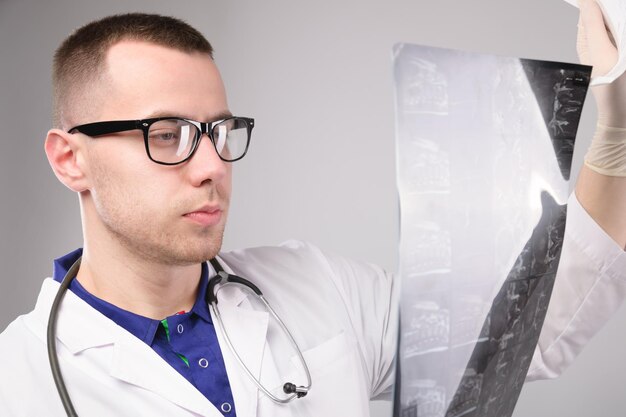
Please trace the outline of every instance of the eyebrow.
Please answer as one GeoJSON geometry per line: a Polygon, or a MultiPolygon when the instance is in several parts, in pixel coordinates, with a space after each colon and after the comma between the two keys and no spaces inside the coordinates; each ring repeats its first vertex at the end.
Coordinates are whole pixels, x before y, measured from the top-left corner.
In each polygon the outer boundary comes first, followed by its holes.
{"type": "MultiPolygon", "coordinates": [[[[194,120],[180,113],[175,112],[171,111],[160,110],[150,113],[142,119],[147,119],[165,117],[174,117],[192,120],[194,120]]],[[[230,111],[223,111],[218,113],[211,117],[208,121],[214,121],[223,119],[228,118],[233,116],[230,111]]]]}

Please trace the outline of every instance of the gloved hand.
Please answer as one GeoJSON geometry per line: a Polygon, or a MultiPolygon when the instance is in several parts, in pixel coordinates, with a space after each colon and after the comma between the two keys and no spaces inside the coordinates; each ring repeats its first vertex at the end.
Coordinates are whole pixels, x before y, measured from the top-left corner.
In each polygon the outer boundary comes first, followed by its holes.
{"type": "MultiPolygon", "coordinates": [[[[585,164],[594,171],[604,175],[626,177],[626,74],[624,74],[610,84],[592,87],[598,110],[598,126],[590,147],[585,157],[585,164]]],[[[616,64],[618,57],[618,52],[613,38],[604,22],[601,10],[595,0],[579,0],[580,16],[578,28],[577,49],[581,63],[593,66],[592,76],[604,75],[616,64]]]]}

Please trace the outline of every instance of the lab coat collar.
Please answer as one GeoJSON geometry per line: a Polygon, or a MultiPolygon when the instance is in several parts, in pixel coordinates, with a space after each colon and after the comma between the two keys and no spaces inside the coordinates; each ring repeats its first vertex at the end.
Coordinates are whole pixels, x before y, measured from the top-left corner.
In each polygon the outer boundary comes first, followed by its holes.
{"type": "MultiPolygon", "coordinates": [[[[220,308],[222,303],[233,306],[240,306],[243,301],[247,298],[248,294],[237,285],[230,285],[220,284],[214,289],[218,293],[220,308]]],[[[222,258],[218,256],[216,258],[226,273],[235,275],[232,269],[226,264],[222,258]]],[[[212,265],[208,262],[209,273],[209,277],[213,277],[216,273],[212,265]]]]}
{"type": "MultiPolygon", "coordinates": [[[[104,366],[108,366],[109,376],[153,392],[173,403],[197,414],[213,417],[221,417],[221,413],[199,391],[146,344],[124,329],[100,313],[70,291],[65,294],[59,312],[57,323],[57,339],[73,356],[93,348],[99,348],[100,353],[95,353],[94,358],[103,359],[106,349],[112,349],[111,360],[107,360],[104,366]]],[[[44,335],[51,305],[60,284],[50,278],[45,280],[35,309],[35,315],[42,328],[44,335]]],[[[63,349],[58,347],[59,356],[63,356],[63,349]]]]}
{"type": "MultiPolygon", "coordinates": [[[[107,318],[70,291],[67,291],[61,303],[58,314],[56,334],[59,341],[74,355],[90,348],[105,346],[112,344],[116,341],[116,337],[119,327],[114,322],[107,318]]],[[[46,278],[43,283],[34,312],[37,322],[44,326],[41,330],[45,333],[48,322],[51,306],[61,284],[50,278],[46,278]]]]}
{"type": "MultiPolygon", "coordinates": [[[[66,291],[59,310],[59,317],[63,316],[65,311],[71,311],[71,321],[57,320],[57,337],[68,349],[73,355],[87,349],[114,343],[116,339],[114,336],[115,332],[119,332],[122,328],[90,306],[71,291],[66,291]],[[100,326],[93,326],[96,321],[100,326]]],[[[52,304],[60,285],[54,278],[46,278],[43,284],[36,305],[34,313],[39,323],[47,326],[50,311],[52,304]]],[[[235,306],[240,306],[247,296],[246,292],[237,287],[229,285],[220,290],[219,294],[220,304],[235,306]]],[[[218,257],[221,265],[227,273],[233,274],[232,269],[218,257]]],[[[211,265],[207,264],[209,277],[215,275],[215,271],[211,265]]],[[[79,253],[80,249],[74,252],[79,253]]]]}
{"type": "MultiPolygon", "coordinates": [[[[149,390],[184,408],[201,415],[218,417],[222,415],[199,391],[146,344],[94,309],[70,291],[67,291],[61,304],[57,324],[57,340],[73,355],[98,347],[114,349],[109,371],[112,377],[149,390]]],[[[246,309],[246,292],[235,286],[227,285],[220,292],[219,308],[230,338],[244,362],[258,378],[260,374],[268,323],[268,314],[246,309]]],[[[256,415],[258,392],[256,386],[245,374],[228,348],[224,340],[222,330],[217,326],[218,337],[227,368],[238,416],[256,415]]],[[[43,340],[51,306],[60,284],[49,277],[44,282],[33,314],[43,340]]],[[[231,269],[220,260],[225,270],[231,274],[231,269]]]]}

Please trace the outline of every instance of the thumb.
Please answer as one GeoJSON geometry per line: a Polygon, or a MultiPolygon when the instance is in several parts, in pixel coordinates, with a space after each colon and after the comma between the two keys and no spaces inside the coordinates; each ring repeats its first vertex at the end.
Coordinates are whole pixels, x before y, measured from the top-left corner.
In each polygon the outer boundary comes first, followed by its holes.
{"type": "Polygon", "coordinates": [[[591,66],[592,64],[591,58],[589,55],[589,50],[585,28],[583,24],[582,17],[582,11],[579,15],[578,25],[577,40],[576,47],[579,59],[581,64],[591,66]]]}
{"type": "Polygon", "coordinates": [[[580,13],[578,37],[578,43],[577,47],[580,59],[583,64],[592,65],[594,68],[594,76],[603,75],[610,71],[616,63],[618,58],[618,52],[611,35],[605,24],[601,9],[595,0],[579,0],[580,13]]]}

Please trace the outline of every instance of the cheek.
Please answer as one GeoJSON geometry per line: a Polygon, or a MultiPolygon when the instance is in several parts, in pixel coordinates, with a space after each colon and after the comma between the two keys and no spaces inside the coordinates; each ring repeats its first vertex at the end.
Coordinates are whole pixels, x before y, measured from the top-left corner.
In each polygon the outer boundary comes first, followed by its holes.
{"type": "Polygon", "coordinates": [[[167,199],[162,197],[164,193],[163,187],[157,187],[154,183],[141,181],[134,177],[112,175],[107,179],[99,182],[93,197],[94,207],[102,222],[107,225],[109,229],[115,230],[122,234],[149,240],[147,236],[160,233],[164,233],[172,222],[172,209],[167,199]]]}
{"type": "Polygon", "coordinates": [[[224,188],[226,191],[228,196],[230,196],[232,188],[232,164],[228,164],[230,165],[227,168],[227,175],[226,173],[223,183],[224,181],[224,188]]]}
{"type": "Polygon", "coordinates": [[[156,181],[154,176],[150,175],[147,171],[138,168],[145,164],[145,161],[138,161],[128,155],[124,156],[120,155],[113,163],[103,156],[91,159],[90,166],[90,173],[92,177],[92,184],[91,193],[94,205],[100,216],[105,222],[122,223],[131,223],[138,219],[149,222],[157,216],[165,211],[164,203],[161,199],[165,185],[156,181]]]}

